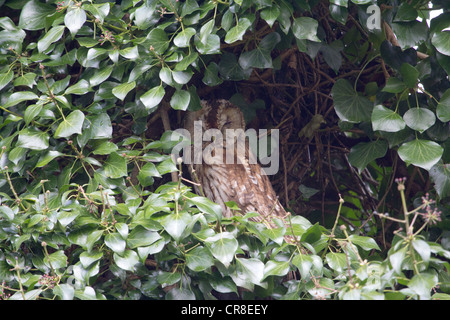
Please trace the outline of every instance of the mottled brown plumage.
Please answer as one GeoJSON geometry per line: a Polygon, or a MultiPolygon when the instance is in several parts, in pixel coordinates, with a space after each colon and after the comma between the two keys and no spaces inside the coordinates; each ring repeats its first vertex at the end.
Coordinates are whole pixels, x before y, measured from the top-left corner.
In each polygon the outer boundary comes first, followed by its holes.
{"type": "MultiPolygon", "coordinates": [[[[224,202],[234,201],[241,210],[241,214],[256,212],[261,215],[251,219],[263,223],[270,228],[280,227],[274,222],[274,218],[278,218],[284,221],[288,214],[279,202],[268,177],[263,173],[260,165],[254,160],[255,158],[244,139],[240,140],[237,138],[233,141],[245,141],[241,143],[234,143],[234,161],[230,164],[225,163],[227,149],[223,145],[223,161],[210,160],[210,164],[206,163],[209,159],[198,164],[192,164],[190,169],[195,171],[194,182],[197,177],[205,196],[211,200],[221,205],[224,217],[230,217],[234,214],[231,209],[226,206],[224,202]],[[239,155],[238,148],[245,148],[244,152],[239,155]]],[[[185,122],[185,127],[194,138],[194,121],[202,121],[202,130],[219,129],[225,138],[227,129],[239,129],[246,130],[243,115],[239,108],[226,100],[214,100],[212,101],[202,101],[202,110],[188,113],[185,122]]],[[[203,149],[215,142],[203,142],[203,149]]],[[[201,194],[200,188],[196,186],[196,192],[201,194]]]]}

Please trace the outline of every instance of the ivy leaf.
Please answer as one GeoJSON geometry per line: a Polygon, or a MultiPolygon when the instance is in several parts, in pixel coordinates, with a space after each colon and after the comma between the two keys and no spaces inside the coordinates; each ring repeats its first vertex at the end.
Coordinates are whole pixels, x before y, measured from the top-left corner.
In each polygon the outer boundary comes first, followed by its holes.
{"type": "Polygon", "coordinates": [[[424,262],[428,262],[430,258],[431,254],[431,250],[429,245],[428,244],[428,243],[423,240],[415,238],[411,242],[415,251],[419,254],[424,262]]]}
{"type": "Polygon", "coordinates": [[[329,252],[326,256],[326,260],[329,266],[334,270],[339,273],[342,273],[347,267],[347,258],[345,253],[341,253],[329,252]]]}
{"type": "Polygon", "coordinates": [[[206,44],[208,37],[211,33],[213,29],[215,24],[215,21],[216,20],[212,19],[206,23],[201,27],[199,37],[200,41],[204,44],[206,44]]]}
{"type": "Polygon", "coordinates": [[[414,108],[407,111],[403,116],[403,118],[407,126],[414,130],[418,131],[421,133],[429,128],[435,124],[436,118],[435,114],[431,110],[424,108],[414,108]]]}
{"type": "Polygon", "coordinates": [[[183,234],[186,228],[192,219],[190,214],[184,211],[180,211],[180,212],[167,215],[161,218],[159,221],[166,231],[175,241],[179,242],[183,238],[183,234]]]}
{"type": "Polygon", "coordinates": [[[79,7],[74,7],[76,8],[70,9],[68,10],[64,18],[64,22],[66,27],[70,30],[73,38],[81,27],[82,27],[86,20],[86,14],[84,10],[79,7]]]}
{"type": "Polygon", "coordinates": [[[373,110],[371,118],[373,130],[378,130],[388,132],[397,132],[405,128],[406,125],[405,122],[401,116],[395,112],[381,105],[376,105],[373,110]]]}
{"type": "Polygon", "coordinates": [[[129,83],[123,83],[117,86],[112,89],[112,92],[118,99],[123,100],[124,100],[126,96],[129,92],[135,88],[137,82],[133,81],[129,83]]]}
{"type": "Polygon", "coordinates": [[[373,105],[371,101],[365,97],[356,92],[348,81],[344,79],[338,79],[334,85],[331,92],[332,94],[335,106],[335,110],[340,119],[344,121],[355,123],[366,121],[370,121],[373,105]]]}
{"type": "Polygon", "coordinates": [[[88,11],[103,24],[104,19],[107,17],[110,11],[110,5],[109,3],[95,4],[89,4],[83,3],[83,4],[82,8],[88,11]]]}
{"type": "Polygon", "coordinates": [[[447,122],[450,121],[450,89],[447,89],[442,96],[437,107],[436,113],[438,118],[443,122],[447,122]]]}
{"type": "Polygon", "coordinates": [[[105,163],[104,167],[106,176],[112,178],[120,178],[127,175],[127,166],[126,159],[122,156],[117,153],[118,152],[114,152],[109,155],[109,156],[105,163]]]}
{"type": "Polygon", "coordinates": [[[369,163],[378,158],[382,157],[386,154],[388,147],[387,141],[382,140],[379,140],[370,142],[367,143],[363,142],[359,143],[351,148],[348,158],[349,162],[358,169],[359,173],[363,171],[369,163]]]}
{"type": "Polygon", "coordinates": [[[102,83],[107,79],[108,79],[112,72],[114,67],[112,65],[108,65],[97,70],[94,74],[89,80],[89,82],[90,86],[94,86],[98,85],[102,83]]]}
{"type": "Polygon", "coordinates": [[[153,177],[161,177],[161,176],[155,165],[153,163],[149,162],[142,166],[139,172],[138,177],[139,180],[144,187],[147,186],[152,185],[154,180],[153,181],[153,177]]]}
{"type": "Polygon", "coordinates": [[[71,243],[75,244],[80,246],[89,252],[91,252],[92,249],[94,245],[101,237],[103,233],[103,231],[101,230],[97,230],[91,227],[84,227],[80,229],[77,229],[69,233],[68,238],[71,243]]]}
{"type": "Polygon", "coordinates": [[[374,249],[379,250],[381,250],[380,249],[378,245],[373,238],[355,235],[350,235],[349,238],[352,243],[358,246],[367,251],[374,249]]]}
{"type": "Polygon", "coordinates": [[[177,35],[174,39],[174,43],[177,47],[181,48],[188,47],[189,45],[190,39],[196,34],[196,30],[194,28],[190,27],[189,27],[187,28],[186,28],[179,33],[177,35]]]}
{"type": "Polygon", "coordinates": [[[106,245],[107,246],[114,252],[120,255],[122,255],[124,252],[126,248],[126,242],[119,233],[110,233],[106,235],[104,240],[106,245]]]}
{"type": "Polygon", "coordinates": [[[160,103],[163,98],[165,94],[165,90],[163,86],[161,84],[160,86],[152,88],[140,97],[141,102],[143,103],[146,108],[147,109],[151,109],[155,107],[160,103]]]}
{"type": "Polygon", "coordinates": [[[82,127],[85,117],[83,113],[79,110],[74,110],[60,123],[55,132],[54,135],[55,138],[66,138],[74,134],[82,134],[82,127]]]}
{"type": "Polygon", "coordinates": [[[4,88],[9,82],[11,82],[14,77],[14,72],[10,71],[6,72],[8,73],[1,73],[0,76],[0,90],[4,88]]]}
{"type": "Polygon", "coordinates": [[[41,131],[36,128],[32,127],[28,127],[20,131],[17,143],[16,142],[16,147],[26,148],[34,150],[46,150],[49,146],[49,137],[47,133],[41,131]]]}
{"type": "Polygon", "coordinates": [[[311,256],[310,255],[302,254],[298,254],[292,259],[292,263],[297,267],[300,273],[302,279],[307,279],[311,276],[310,275],[309,273],[313,265],[313,261],[311,256]]]}
{"type": "Polygon", "coordinates": [[[124,270],[131,271],[133,272],[135,269],[135,265],[139,263],[139,259],[137,254],[135,251],[126,249],[123,255],[120,255],[116,253],[113,254],[115,264],[124,270]]]}
{"type": "Polygon", "coordinates": [[[308,17],[301,17],[299,18],[295,18],[293,23],[292,26],[292,30],[294,34],[295,37],[300,40],[304,40],[304,39],[316,42],[320,42],[321,41],[317,36],[318,21],[312,18],[308,17]]]}
{"type": "Polygon", "coordinates": [[[440,161],[431,168],[429,172],[432,179],[435,185],[435,188],[441,199],[450,196],[450,164],[445,164],[441,161],[440,161]]]}
{"type": "Polygon", "coordinates": [[[214,265],[214,261],[213,257],[207,248],[200,246],[189,251],[185,254],[186,260],[186,264],[188,268],[195,272],[200,272],[205,270],[209,268],[214,265]]]}
{"type": "Polygon", "coordinates": [[[14,93],[10,95],[6,102],[3,106],[5,109],[16,105],[24,101],[26,101],[38,99],[38,96],[34,93],[30,91],[20,91],[14,93]]]}
{"type": "Polygon", "coordinates": [[[211,62],[206,68],[204,71],[204,75],[202,81],[205,84],[209,86],[216,86],[222,83],[223,81],[218,75],[219,69],[218,65],[214,62],[211,62]]]}
{"type": "Polygon", "coordinates": [[[83,95],[90,91],[91,91],[91,89],[87,80],[82,79],[75,84],[66,89],[64,93],[65,95],[74,94],[79,95],[83,95]]]}
{"type": "Polygon", "coordinates": [[[238,273],[238,277],[248,279],[252,283],[257,285],[261,285],[261,283],[265,275],[264,270],[265,272],[265,266],[263,262],[257,259],[253,258],[243,259],[245,258],[236,258],[236,272],[238,273]]]}
{"type": "Polygon", "coordinates": [[[437,278],[435,275],[427,273],[421,273],[414,275],[413,278],[409,281],[407,285],[409,289],[413,290],[421,299],[424,299],[429,300],[431,296],[431,291],[437,284],[437,278]]]}
{"type": "Polygon", "coordinates": [[[436,47],[437,51],[447,56],[450,56],[450,32],[446,30],[442,30],[444,31],[437,32],[434,34],[431,40],[432,44],[436,47]]]}
{"type": "Polygon", "coordinates": [[[270,27],[272,27],[274,23],[280,14],[281,12],[278,5],[276,3],[272,3],[271,7],[265,8],[260,12],[262,18],[267,22],[270,27]]]}
{"type": "Polygon", "coordinates": [[[51,44],[59,40],[62,36],[64,32],[65,26],[60,25],[52,27],[48,32],[47,32],[43,38],[39,40],[37,45],[39,53],[40,52],[42,52],[48,49],[51,44]]]}
{"type": "Polygon", "coordinates": [[[402,144],[398,150],[398,153],[401,159],[408,164],[412,164],[416,166],[420,167],[426,170],[430,170],[441,158],[443,153],[443,148],[437,143],[432,141],[419,139],[416,139],[409,142],[402,144]]]}
{"type": "Polygon", "coordinates": [[[418,82],[419,72],[416,68],[408,63],[403,63],[401,66],[400,71],[402,75],[404,83],[405,83],[408,88],[414,88],[418,82]]]}
{"type": "Polygon", "coordinates": [[[222,217],[222,211],[221,206],[213,202],[207,198],[198,196],[199,197],[193,197],[188,200],[192,202],[203,212],[209,214],[215,217],[220,221],[222,217]]]}
{"type": "Polygon", "coordinates": [[[217,259],[226,267],[228,267],[233,259],[236,251],[238,248],[238,242],[232,234],[228,232],[222,232],[206,239],[205,243],[213,256],[217,259]]]}
{"type": "Polygon", "coordinates": [[[225,37],[225,43],[230,44],[243,39],[243,36],[252,23],[251,22],[248,18],[243,17],[239,19],[237,25],[232,28],[228,31],[225,37]]]}
{"type": "Polygon", "coordinates": [[[387,81],[385,87],[381,90],[384,92],[396,93],[400,93],[404,91],[407,88],[404,82],[399,79],[394,77],[390,77],[387,81]]]}
{"type": "Polygon", "coordinates": [[[268,277],[273,275],[276,276],[284,276],[288,273],[290,268],[289,263],[288,261],[278,261],[270,260],[265,264],[264,269],[264,276],[262,280],[266,279],[268,277]]]}
{"type": "Polygon", "coordinates": [[[36,165],[34,166],[37,168],[42,167],[46,165],[51,161],[56,158],[63,155],[63,153],[53,150],[51,150],[47,152],[40,157],[36,165]]]}
{"type": "Polygon", "coordinates": [[[163,30],[158,28],[154,28],[148,34],[144,44],[149,46],[148,47],[148,48],[152,47],[156,54],[163,54],[167,49],[169,45],[169,39],[167,35],[163,30]]]}
{"type": "Polygon", "coordinates": [[[27,1],[23,7],[20,14],[19,23],[19,27],[28,30],[39,30],[45,28],[45,19],[48,15],[54,13],[55,9],[54,5],[49,5],[36,0],[27,1]]]}
{"type": "Polygon", "coordinates": [[[188,91],[180,89],[181,90],[176,90],[172,97],[170,101],[170,105],[174,108],[172,109],[185,111],[188,108],[190,100],[190,94],[188,91]]]}
{"type": "Polygon", "coordinates": [[[128,246],[130,249],[134,249],[140,247],[145,247],[154,244],[154,243],[162,238],[161,236],[158,232],[145,229],[145,228],[139,225],[133,229],[128,236],[126,241],[128,246]]]}

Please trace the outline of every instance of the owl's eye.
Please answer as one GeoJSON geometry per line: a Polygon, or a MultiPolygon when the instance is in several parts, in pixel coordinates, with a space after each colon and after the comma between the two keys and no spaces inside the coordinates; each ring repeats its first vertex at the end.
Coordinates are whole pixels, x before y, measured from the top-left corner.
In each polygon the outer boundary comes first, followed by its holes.
{"type": "Polygon", "coordinates": [[[224,125],[224,126],[228,126],[232,124],[232,121],[231,120],[227,120],[224,125]]]}

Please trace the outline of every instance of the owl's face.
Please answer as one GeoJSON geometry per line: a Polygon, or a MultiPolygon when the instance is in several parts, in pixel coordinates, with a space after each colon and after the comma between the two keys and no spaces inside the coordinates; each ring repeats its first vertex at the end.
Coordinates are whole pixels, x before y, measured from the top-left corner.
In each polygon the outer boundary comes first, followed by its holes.
{"type": "Polygon", "coordinates": [[[202,127],[203,131],[210,129],[219,129],[225,137],[226,129],[241,129],[245,130],[245,123],[243,115],[239,108],[226,100],[220,99],[219,100],[201,101],[202,109],[188,114],[186,119],[185,126],[190,132],[192,137],[193,135],[194,121],[202,121],[202,127]]]}

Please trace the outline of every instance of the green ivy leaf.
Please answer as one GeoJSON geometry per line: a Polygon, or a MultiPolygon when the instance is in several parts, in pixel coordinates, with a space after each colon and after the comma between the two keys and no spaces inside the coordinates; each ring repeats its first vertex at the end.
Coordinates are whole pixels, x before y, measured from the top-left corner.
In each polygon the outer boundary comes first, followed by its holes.
{"type": "Polygon", "coordinates": [[[424,262],[428,262],[430,260],[431,252],[430,245],[429,247],[428,243],[423,240],[415,238],[411,242],[414,249],[421,257],[424,262]]]}
{"type": "Polygon", "coordinates": [[[188,225],[192,219],[191,215],[185,211],[180,211],[180,212],[167,215],[158,220],[166,231],[175,241],[179,242],[182,238],[185,230],[188,225]]]}
{"type": "Polygon", "coordinates": [[[94,245],[101,237],[103,233],[103,231],[101,230],[97,230],[91,227],[84,227],[80,229],[77,229],[69,233],[68,238],[71,243],[75,244],[80,246],[89,252],[91,251],[94,245]]]}
{"type": "Polygon", "coordinates": [[[34,166],[37,168],[42,167],[46,165],[54,159],[63,155],[63,153],[53,150],[51,150],[47,152],[40,157],[36,165],[34,166]]]}
{"type": "Polygon", "coordinates": [[[177,35],[174,39],[174,43],[177,47],[181,48],[188,47],[190,42],[190,39],[196,34],[196,30],[194,28],[190,27],[189,27],[187,28],[186,28],[179,33],[177,35]]]}
{"type": "Polygon", "coordinates": [[[412,164],[416,166],[420,167],[426,170],[430,170],[441,158],[443,153],[443,149],[440,145],[435,142],[426,140],[416,139],[409,142],[405,143],[399,148],[398,153],[401,159],[408,164],[412,164]]]}
{"type": "Polygon", "coordinates": [[[359,172],[363,171],[369,163],[378,158],[384,157],[387,151],[388,147],[387,141],[382,140],[378,140],[370,142],[367,143],[363,142],[359,143],[353,147],[352,147],[348,156],[348,159],[351,164],[357,168],[359,172]]]}
{"type": "Polygon", "coordinates": [[[166,33],[162,30],[158,28],[153,28],[149,33],[144,43],[146,45],[148,45],[148,48],[152,47],[156,54],[163,54],[167,49],[169,45],[169,39],[166,33]]]}
{"type": "Polygon", "coordinates": [[[188,268],[195,272],[200,272],[206,270],[214,265],[214,260],[211,254],[208,249],[200,246],[189,251],[185,254],[186,264],[188,268]]]}
{"type": "Polygon", "coordinates": [[[196,205],[199,210],[203,212],[211,215],[215,217],[220,221],[222,217],[222,211],[221,206],[213,202],[207,198],[198,196],[199,197],[193,197],[188,200],[190,201],[196,205]]]}
{"type": "Polygon", "coordinates": [[[304,40],[302,39],[309,40],[315,42],[319,42],[321,41],[317,36],[318,21],[312,18],[308,17],[302,17],[298,18],[295,18],[293,23],[292,26],[292,30],[293,32],[295,37],[300,40],[304,40]]]}
{"type": "Polygon", "coordinates": [[[429,300],[431,296],[431,291],[437,284],[437,278],[435,275],[428,273],[421,273],[413,276],[413,278],[409,281],[407,285],[409,289],[413,290],[421,299],[424,299],[429,300]]]}
{"type": "Polygon", "coordinates": [[[188,108],[190,100],[190,95],[188,91],[180,89],[181,90],[176,90],[172,97],[170,101],[170,105],[174,108],[172,109],[185,111],[188,108]]]}
{"type": "Polygon", "coordinates": [[[1,90],[10,82],[11,82],[14,77],[14,72],[10,71],[6,72],[8,73],[1,73],[0,76],[0,90],[1,90]]]}
{"type": "Polygon", "coordinates": [[[219,68],[218,66],[215,62],[211,62],[206,68],[204,71],[204,75],[202,81],[205,84],[212,87],[220,84],[224,81],[218,77],[219,68]]]}
{"type": "Polygon", "coordinates": [[[400,93],[404,91],[407,88],[404,82],[399,79],[394,77],[390,77],[387,81],[385,87],[381,90],[384,92],[396,93],[400,93]]]}
{"type": "Polygon", "coordinates": [[[49,146],[49,137],[47,133],[43,132],[38,129],[34,127],[29,127],[20,131],[17,143],[16,142],[16,147],[26,148],[34,150],[46,150],[49,146]]]}
{"type": "Polygon", "coordinates": [[[432,43],[436,48],[439,52],[447,56],[450,56],[450,32],[446,30],[443,31],[437,32],[436,32],[433,36],[431,40],[432,43]]]}
{"type": "Polygon", "coordinates": [[[402,75],[404,83],[405,83],[408,88],[414,88],[417,84],[419,76],[419,71],[413,66],[408,63],[403,63],[401,66],[400,71],[402,75]]]}
{"type": "Polygon", "coordinates": [[[279,16],[281,12],[278,5],[276,3],[272,3],[270,7],[266,8],[265,8],[260,12],[261,18],[262,18],[267,22],[270,27],[272,27],[274,23],[279,16]]]}
{"type": "Polygon", "coordinates": [[[94,4],[83,3],[82,7],[83,9],[88,11],[103,24],[104,20],[108,15],[110,11],[110,3],[94,4]]]}
{"type": "Polygon", "coordinates": [[[243,39],[243,36],[252,23],[251,22],[248,18],[243,17],[239,19],[237,25],[232,28],[228,31],[225,37],[225,43],[230,44],[243,39]]]}
{"type": "Polygon", "coordinates": [[[39,40],[37,45],[39,53],[40,52],[42,52],[48,49],[51,44],[59,40],[62,36],[64,32],[65,26],[58,25],[60,26],[55,26],[50,29],[44,36],[43,38],[39,40]]]}
{"type": "Polygon", "coordinates": [[[107,246],[114,252],[120,255],[122,255],[124,252],[126,248],[126,242],[119,233],[110,233],[106,235],[104,240],[106,245],[107,246]]]}
{"type": "Polygon", "coordinates": [[[5,109],[16,105],[24,101],[26,101],[38,99],[38,96],[34,93],[30,91],[19,91],[21,92],[16,92],[11,94],[4,105],[3,106],[5,109]]]}
{"type": "Polygon", "coordinates": [[[373,130],[378,130],[388,132],[397,132],[405,128],[406,125],[405,122],[401,116],[395,112],[381,105],[376,105],[373,110],[371,118],[373,130]]]}
{"type": "Polygon", "coordinates": [[[370,121],[371,116],[373,108],[373,104],[370,100],[356,92],[348,81],[344,79],[337,80],[332,89],[331,94],[332,94],[335,106],[335,110],[340,119],[344,121],[355,123],[366,121],[370,121]]]}
{"type": "Polygon", "coordinates": [[[407,111],[403,116],[403,118],[407,126],[414,130],[418,131],[421,133],[426,130],[433,126],[436,120],[435,114],[431,110],[424,108],[414,108],[407,111]]]}
{"type": "Polygon", "coordinates": [[[112,92],[118,99],[123,100],[124,100],[126,96],[129,92],[135,88],[137,82],[133,81],[129,83],[123,83],[117,86],[112,89],[112,92]]]}
{"type": "Polygon", "coordinates": [[[347,267],[347,258],[345,253],[341,253],[329,252],[326,256],[326,260],[329,266],[338,273],[342,273],[347,267]]]}
{"type": "Polygon", "coordinates": [[[98,85],[102,83],[107,79],[108,79],[111,74],[113,70],[113,66],[112,65],[108,65],[96,71],[93,76],[89,79],[89,82],[90,86],[94,86],[98,85]]]}
{"type": "Polygon", "coordinates": [[[118,152],[114,152],[109,155],[109,156],[105,163],[104,167],[106,176],[112,178],[119,178],[123,177],[127,175],[127,166],[126,159],[122,156],[117,153],[118,152]]]}
{"type": "Polygon", "coordinates": [[[445,164],[441,161],[440,161],[431,168],[429,172],[432,179],[435,184],[435,188],[440,198],[445,198],[450,196],[450,164],[445,164]]]}
{"type": "Polygon", "coordinates": [[[28,30],[39,30],[45,28],[45,18],[49,15],[55,11],[55,7],[51,5],[35,0],[27,1],[23,7],[20,14],[19,23],[19,27],[28,30]]]}
{"type": "Polygon", "coordinates": [[[300,254],[294,256],[293,260],[292,258],[292,263],[297,267],[303,280],[309,279],[310,275],[310,270],[312,269],[313,265],[313,260],[312,256],[300,253],[300,254]]]}
{"type": "Polygon", "coordinates": [[[65,95],[74,94],[79,95],[83,95],[90,91],[92,91],[87,80],[82,79],[75,84],[66,89],[64,93],[65,95]]]}
{"type": "Polygon", "coordinates": [[[236,251],[238,248],[238,242],[232,234],[228,232],[222,232],[206,239],[205,243],[213,256],[221,262],[226,267],[228,267],[233,259],[236,251]]]}
{"type": "Polygon", "coordinates": [[[136,226],[130,233],[127,238],[127,244],[130,249],[134,249],[140,247],[145,247],[153,244],[162,238],[160,234],[158,232],[149,230],[141,226],[136,226]]]}
{"type": "Polygon", "coordinates": [[[113,256],[115,264],[122,269],[125,270],[134,272],[135,270],[135,265],[139,263],[139,259],[137,254],[135,251],[126,249],[122,255],[116,254],[115,252],[113,256]]]}
{"type": "Polygon", "coordinates": [[[265,266],[263,262],[258,259],[252,258],[245,259],[243,258],[236,258],[236,271],[239,277],[247,279],[252,283],[261,286],[261,282],[262,282],[265,275],[265,266]]]}
{"type": "Polygon", "coordinates": [[[358,246],[367,251],[375,249],[377,250],[381,250],[380,249],[378,245],[374,239],[372,238],[362,236],[354,235],[350,235],[349,238],[352,243],[358,246]]]}
{"type": "Polygon", "coordinates": [[[264,269],[264,276],[262,280],[263,280],[270,276],[279,276],[283,277],[284,276],[288,273],[290,269],[289,262],[287,261],[278,261],[270,260],[265,264],[264,269]]]}
{"type": "Polygon", "coordinates": [[[79,110],[74,110],[60,123],[55,132],[54,135],[55,138],[66,138],[74,134],[82,134],[82,127],[85,117],[83,113],[79,110]]]}
{"type": "Polygon", "coordinates": [[[155,107],[160,103],[163,98],[165,94],[165,92],[164,88],[161,84],[160,86],[152,88],[140,97],[141,102],[143,103],[146,108],[147,109],[151,109],[155,107]]]}
{"type": "Polygon", "coordinates": [[[437,117],[443,122],[447,122],[450,121],[450,89],[447,89],[442,96],[437,107],[436,112],[437,117]]]}
{"type": "Polygon", "coordinates": [[[84,10],[82,8],[78,7],[68,7],[70,8],[67,12],[64,18],[64,22],[66,27],[70,30],[73,38],[81,27],[82,27],[86,20],[86,14],[84,10]]]}

